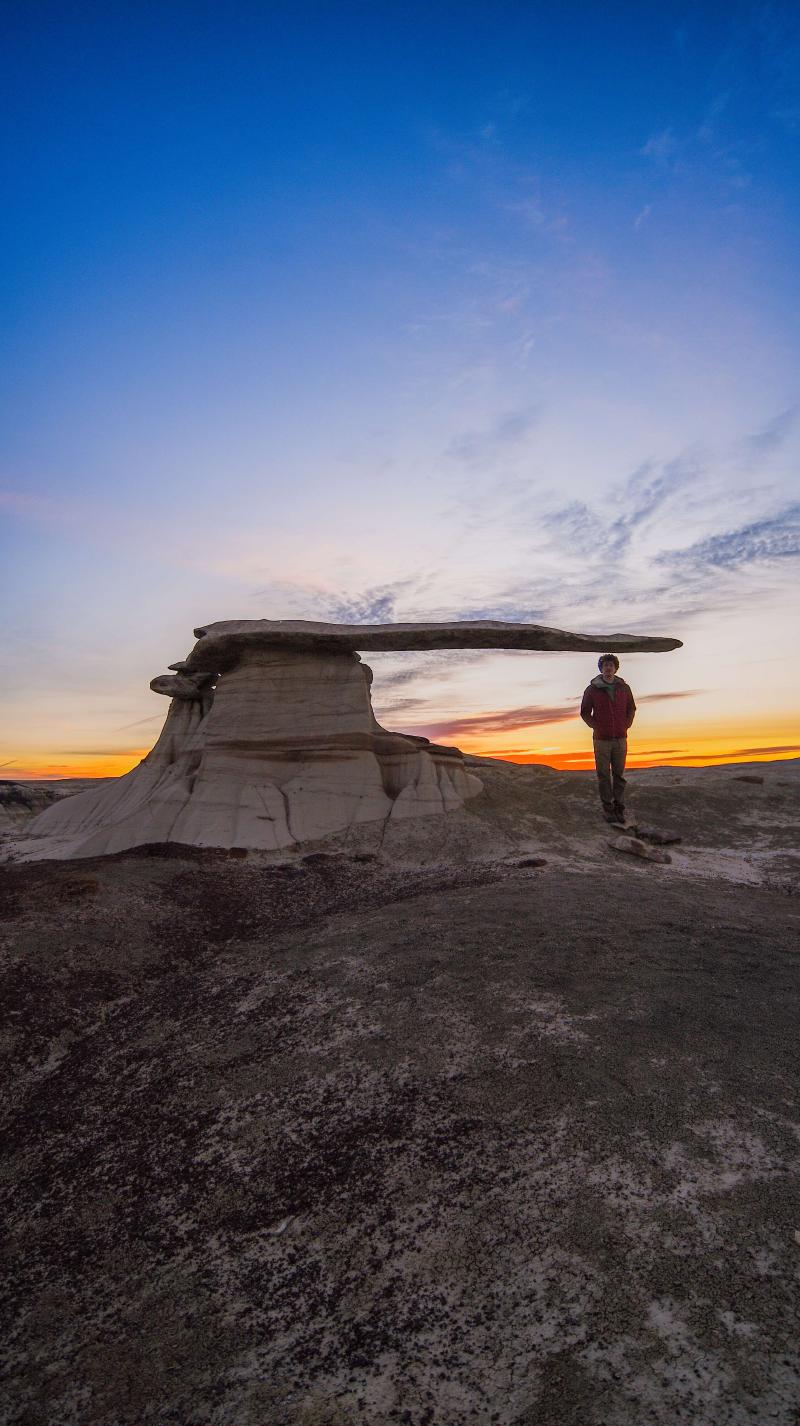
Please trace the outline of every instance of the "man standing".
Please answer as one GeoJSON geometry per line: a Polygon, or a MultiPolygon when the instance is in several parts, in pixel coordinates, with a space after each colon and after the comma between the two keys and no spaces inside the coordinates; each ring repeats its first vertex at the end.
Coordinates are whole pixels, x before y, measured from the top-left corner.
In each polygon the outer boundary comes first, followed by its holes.
{"type": "Polygon", "coordinates": [[[607,821],[618,824],[625,823],[625,780],[624,773],[627,751],[627,732],[635,717],[636,707],[631,689],[617,674],[619,659],[613,654],[602,654],[598,661],[599,675],[593,679],[584,692],[580,712],[582,720],[592,728],[595,760],[600,796],[607,821]]]}

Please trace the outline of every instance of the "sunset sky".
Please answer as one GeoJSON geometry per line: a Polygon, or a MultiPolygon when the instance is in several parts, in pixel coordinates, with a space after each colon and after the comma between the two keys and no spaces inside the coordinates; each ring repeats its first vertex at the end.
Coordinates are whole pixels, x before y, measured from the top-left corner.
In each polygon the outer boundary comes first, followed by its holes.
{"type": "MultiPolygon", "coordinates": [[[[0,17],[3,106],[3,305],[0,398],[0,581],[4,634],[0,778],[102,775],[126,771],[154,744],[168,706],[147,684],[192,647],[194,626],[219,619],[281,617],[362,621],[501,618],[577,630],[671,635],[685,643],[673,654],[629,656],[621,667],[640,704],[630,746],[630,764],[799,756],[797,559],[800,554],[800,7],[793,3],[407,3],[53,4],[8,0],[0,17]]],[[[576,716],[581,692],[597,669],[591,655],[373,655],[375,711],[388,726],[506,757],[588,767],[592,736],[576,716]]]]}

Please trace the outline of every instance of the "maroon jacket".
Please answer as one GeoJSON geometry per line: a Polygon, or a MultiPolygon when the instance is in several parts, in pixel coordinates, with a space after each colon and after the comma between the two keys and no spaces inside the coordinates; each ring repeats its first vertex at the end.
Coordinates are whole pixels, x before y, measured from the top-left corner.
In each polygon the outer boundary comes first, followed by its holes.
{"type": "Polygon", "coordinates": [[[580,712],[581,718],[592,728],[594,739],[625,738],[635,716],[636,708],[631,689],[619,676],[615,676],[614,683],[615,695],[612,700],[599,674],[584,691],[580,712]]]}

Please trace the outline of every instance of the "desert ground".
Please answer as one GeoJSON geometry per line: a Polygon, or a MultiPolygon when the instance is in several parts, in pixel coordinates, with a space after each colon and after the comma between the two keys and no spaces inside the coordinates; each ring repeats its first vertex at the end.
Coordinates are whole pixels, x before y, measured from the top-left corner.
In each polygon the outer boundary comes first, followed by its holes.
{"type": "Polygon", "coordinates": [[[63,789],[1,784],[0,967],[2,974],[4,1287],[2,1422],[15,1426],[572,1426],[797,1426],[800,1416],[799,761],[630,773],[635,823],[680,836],[663,863],[633,855],[601,819],[592,775],[472,760],[485,791],[457,813],[357,831],[317,846],[271,855],[151,845],[97,860],[22,861],[26,817],[63,789]]]}

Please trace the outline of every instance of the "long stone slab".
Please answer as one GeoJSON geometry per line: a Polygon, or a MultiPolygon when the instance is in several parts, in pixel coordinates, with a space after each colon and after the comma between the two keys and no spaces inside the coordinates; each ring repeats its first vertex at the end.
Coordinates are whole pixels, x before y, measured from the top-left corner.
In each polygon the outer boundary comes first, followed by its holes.
{"type": "Polygon", "coordinates": [[[179,670],[221,672],[235,665],[243,653],[253,649],[281,646],[297,650],[333,652],[419,651],[465,649],[600,652],[607,651],[622,654],[637,652],[667,652],[683,646],[676,638],[622,634],[580,634],[536,624],[514,623],[493,620],[362,625],[325,623],[302,620],[261,620],[220,621],[194,629],[197,643],[179,670]]]}

